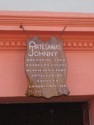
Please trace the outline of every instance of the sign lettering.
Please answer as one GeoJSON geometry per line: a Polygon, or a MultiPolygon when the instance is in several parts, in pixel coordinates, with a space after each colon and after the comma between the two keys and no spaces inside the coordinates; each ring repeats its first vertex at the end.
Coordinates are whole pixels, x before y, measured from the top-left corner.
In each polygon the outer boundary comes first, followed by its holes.
{"type": "Polygon", "coordinates": [[[67,68],[67,63],[63,49],[62,42],[63,41],[58,40],[54,37],[51,37],[49,41],[45,43],[46,42],[42,42],[37,38],[39,37],[35,37],[31,40],[27,41],[27,51],[25,57],[25,69],[28,82],[28,86],[26,94],[28,96],[44,97],[49,98],[54,96],[67,95],[69,94],[69,91],[66,84],[67,68]]]}

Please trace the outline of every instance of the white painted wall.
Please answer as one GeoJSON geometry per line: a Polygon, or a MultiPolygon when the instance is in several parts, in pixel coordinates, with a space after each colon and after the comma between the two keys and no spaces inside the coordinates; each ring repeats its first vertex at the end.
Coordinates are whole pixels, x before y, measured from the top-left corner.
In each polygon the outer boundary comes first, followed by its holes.
{"type": "Polygon", "coordinates": [[[79,12],[94,13],[94,0],[0,0],[0,10],[7,10],[12,11],[10,10],[19,11],[48,11],[63,12],[79,12]]]}

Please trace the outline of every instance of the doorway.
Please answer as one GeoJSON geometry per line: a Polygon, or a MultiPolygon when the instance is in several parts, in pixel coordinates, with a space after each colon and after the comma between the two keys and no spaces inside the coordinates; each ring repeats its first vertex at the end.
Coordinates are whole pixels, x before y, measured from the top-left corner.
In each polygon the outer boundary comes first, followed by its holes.
{"type": "Polygon", "coordinates": [[[25,103],[23,104],[0,104],[0,125],[7,125],[5,124],[14,125],[84,125],[83,118],[83,111],[82,104],[84,103],[25,103]]]}

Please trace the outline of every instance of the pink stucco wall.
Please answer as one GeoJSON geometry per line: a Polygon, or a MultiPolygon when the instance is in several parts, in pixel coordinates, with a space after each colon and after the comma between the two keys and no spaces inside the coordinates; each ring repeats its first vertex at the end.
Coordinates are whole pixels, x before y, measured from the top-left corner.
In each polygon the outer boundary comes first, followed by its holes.
{"type": "MultiPolygon", "coordinates": [[[[25,92],[27,87],[27,80],[25,75],[24,64],[24,57],[25,53],[24,51],[20,52],[15,52],[9,51],[3,52],[4,51],[0,52],[0,97],[4,97],[19,96],[25,96],[25,92]]],[[[94,53],[80,52],[66,52],[66,55],[68,63],[68,71],[67,84],[70,91],[70,95],[93,95],[94,93],[94,89],[93,85],[94,81],[94,69],[93,71],[94,63],[94,53]]]]}
{"type": "Polygon", "coordinates": [[[42,36],[42,39],[46,39],[52,35],[55,30],[54,35],[60,36],[60,33],[66,45],[65,46],[66,50],[70,49],[68,50],[72,50],[74,51],[66,51],[66,54],[68,62],[68,71],[67,84],[70,91],[71,96],[75,95],[79,96],[83,95],[94,95],[94,90],[93,86],[94,80],[94,31],[94,14],[69,13],[41,12],[9,12],[5,11],[7,12],[0,12],[0,65],[0,97],[4,97],[25,96],[25,92],[27,87],[27,82],[24,69],[24,59],[25,51],[20,51],[20,45],[21,43],[23,48],[23,44],[27,37],[26,35],[20,27],[20,24],[24,24],[23,25],[28,32],[31,38],[35,35],[39,35],[40,39],[42,36]],[[65,32],[62,35],[61,32],[64,28],[66,26],[65,32]],[[19,51],[13,51],[13,46],[15,49],[17,46],[19,51]],[[79,51],[75,51],[77,47],[79,51]],[[5,44],[5,48],[4,49],[3,44],[5,44]]]}

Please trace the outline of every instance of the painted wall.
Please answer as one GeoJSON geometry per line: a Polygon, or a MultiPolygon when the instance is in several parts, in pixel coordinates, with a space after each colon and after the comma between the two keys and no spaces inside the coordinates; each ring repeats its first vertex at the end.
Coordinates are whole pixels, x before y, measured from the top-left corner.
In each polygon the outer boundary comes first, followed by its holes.
{"type": "MultiPolygon", "coordinates": [[[[27,87],[27,81],[24,68],[24,58],[25,52],[1,52],[0,55],[0,82],[1,80],[0,87],[0,97],[4,97],[19,96],[25,96],[25,92],[27,87]]],[[[83,53],[75,52],[77,53],[71,52],[72,53],[68,52],[66,54],[68,62],[68,68],[69,72],[68,73],[67,84],[70,91],[70,95],[89,95],[93,95],[94,93],[94,87],[92,87],[94,82],[94,69],[93,71],[94,63],[94,53],[83,53]]]]}
{"type": "Polygon", "coordinates": [[[62,12],[81,12],[90,13],[94,13],[94,0],[70,0],[72,1],[68,0],[26,0],[28,1],[24,0],[0,0],[0,10],[6,10],[10,11],[8,10],[24,11],[47,11],[62,12]]]}
{"type": "Polygon", "coordinates": [[[0,96],[3,97],[10,97],[25,96],[25,92],[27,87],[27,81],[24,68],[24,57],[26,49],[25,50],[26,35],[19,26],[22,21],[25,25],[26,30],[29,32],[31,38],[36,35],[38,35],[43,41],[43,39],[47,41],[52,35],[59,35],[60,37],[60,32],[56,31],[58,27],[62,27],[66,25],[67,29],[64,33],[62,37],[64,41],[66,50],[66,54],[68,62],[68,73],[67,84],[70,91],[70,95],[73,96],[81,96],[94,95],[94,90],[93,86],[94,82],[94,51],[94,29],[90,29],[94,27],[94,15],[92,14],[77,14],[79,15],[72,13],[43,13],[45,12],[39,13],[34,13],[12,12],[1,12],[0,29],[1,29],[0,34],[0,96]],[[36,26],[39,30],[39,26],[41,31],[34,31],[34,27],[32,26],[36,26]],[[49,31],[50,26],[54,27],[55,32],[49,31]],[[41,17],[45,17],[45,21],[43,18],[41,17]],[[89,32],[87,32],[87,31],[89,27],[89,32]],[[90,16],[90,18],[86,17],[90,16]],[[74,31],[73,29],[74,26],[74,31]]]}

